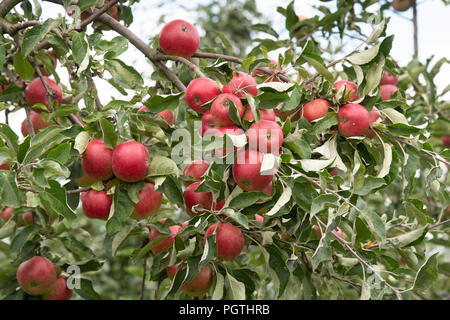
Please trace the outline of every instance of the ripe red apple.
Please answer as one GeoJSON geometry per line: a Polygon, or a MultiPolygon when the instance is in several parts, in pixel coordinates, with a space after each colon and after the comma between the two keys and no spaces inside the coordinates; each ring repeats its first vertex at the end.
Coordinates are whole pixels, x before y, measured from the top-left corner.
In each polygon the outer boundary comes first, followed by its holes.
{"type": "Polygon", "coordinates": [[[112,203],[112,199],[110,195],[108,195],[106,191],[89,190],[88,192],[84,192],[81,196],[82,206],[84,212],[86,216],[90,218],[103,220],[107,220],[109,216],[112,203]]]}
{"type": "Polygon", "coordinates": [[[245,93],[246,92],[251,95],[257,96],[258,92],[256,80],[250,75],[246,73],[242,72],[234,72],[232,80],[228,84],[223,86],[222,91],[224,93],[230,93],[234,94],[240,98],[246,98],[245,93]]]}
{"type": "Polygon", "coordinates": [[[273,186],[271,181],[262,191],[263,192],[270,196],[272,194],[272,190],[273,186]]]}
{"type": "MultiPolygon", "coordinates": [[[[370,125],[371,125],[381,117],[381,115],[379,111],[376,107],[373,107],[371,111],[369,113],[369,121],[370,125]]],[[[370,127],[366,130],[366,131],[364,135],[369,138],[371,139],[375,137],[376,135],[376,134],[375,130],[370,127]]]]}
{"type": "MultiPolygon", "coordinates": [[[[158,113],[158,115],[164,119],[169,125],[173,126],[175,121],[173,112],[170,110],[164,110],[158,113]]],[[[149,110],[148,109],[146,106],[142,106],[139,110],[138,108],[138,112],[143,111],[145,112],[149,110]]]]}
{"type": "Polygon", "coordinates": [[[106,180],[112,177],[113,173],[112,168],[112,161],[113,149],[108,147],[104,144],[102,139],[97,139],[88,143],[82,158],[81,162],[83,171],[90,177],[97,180],[106,180]]]}
{"type": "MultiPolygon", "coordinates": [[[[41,130],[53,124],[50,122],[44,122],[41,114],[33,111],[31,111],[30,117],[33,127],[35,133],[39,132],[41,130]]],[[[29,135],[30,129],[30,127],[27,119],[24,119],[21,125],[21,131],[23,136],[25,137],[29,135]]]]}
{"type": "Polygon", "coordinates": [[[337,91],[339,91],[340,88],[345,85],[345,91],[346,95],[349,91],[350,93],[347,99],[346,99],[343,101],[350,102],[351,102],[359,99],[360,97],[357,93],[357,89],[358,89],[356,84],[352,82],[344,80],[339,80],[341,81],[337,81],[333,86],[333,88],[337,91]]]}
{"type": "Polygon", "coordinates": [[[232,103],[234,104],[238,112],[240,119],[244,112],[244,108],[241,101],[236,95],[227,93],[223,93],[218,96],[217,97],[212,104],[210,111],[212,115],[215,126],[220,127],[226,126],[230,126],[234,124],[233,120],[229,117],[229,109],[232,103]]]}
{"type": "Polygon", "coordinates": [[[369,126],[370,122],[369,117],[369,113],[366,108],[359,104],[347,104],[340,109],[338,113],[338,120],[339,122],[338,127],[339,131],[342,135],[347,137],[356,136],[362,136],[365,132],[369,126]]]}
{"type": "Polygon", "coordinates": [[[205,266],[196,274],[192,280],[188,282],[181,285],[180,290],[189,295],[194,296],[200,296],[208,291],[211,285],[212,281],[212,271],[209,266],[205,266]]]}
{"type": "Polygon", "coordinates": [[[147,175],[149,164],[149,153],[144,145],[136,141],[127,141],[118,145],[114,150],[112,154],[112,168],[114,175],[122,181],[133,182],[144,179],[147,175]]]}
{"type": "Polygon", "coordinates": [[[60,275],[57,279],[50,292],[46,293],[46,294],[42,296],[43,300],[70,300],[73,294],[74,290],[67,287],[67,283],[66,283],[68,276],[66,275],[60,275]]]}
{"type": "Polygon", "coordinates": [[[381,85],[380,88],[380,93],[382,100],[390,100],[391,96],[399,89],[394,85],[388,84],[384,85],[381,85]]]}
{"type": "Polygon", "coordinates": [[[161,206],[162,198],[162,194],[155,190],[154,184],[150,183],[145,183],[143,188],[139,191],[139,203],[135,204],[133,212],[131,216],[133,218],[139,220],[146,218],[153,213],[161,206]]]}
{"type": "MultiPolygon", "coordinates": [[[[263,120],[276,121],[275,113],[273,109],[259,109],[260,120],[263,120]]],[[[255,120],[252,110],[248,107],[245,112],[242,118],[242,120],[246,120],[250,122],[255,120]]]]}
{"type": "Polygon", "coordinates": [[[238,152],[236,160],[232,168],[233,177],[240,188],[246,191],[261,191],[265,189],[268,184],[272,182],[273,173],[265,175],[261,175],[260,172],[261,166],[264,156],[261,152],[254,150],[242,150],[238,152]]]}
{"type": "Polygon", "coordinates": [[[240,229],[230,224],[226,223],[218,223],[211,225],[207,230],[203,241],[205,244],[207,237],[211,236],[214,232],[216,233],[217,255],[221,258],[225,260],[232,260],[236,258],[241,252],[244,246],[244,237],[240,229]]]}
{"type": "Polygon", "coordinates": [[[190,23],[180,19],[178,19],[170,22],[165,25],[161,31],[159,37],[159,45],[162,50],[167,54],[179,56],[187,58],[192,56],[197,50],[199,46],[200,40],[198,32],[196,28],[190,23]]]}
{"type": "Polygon", "coordinates": [[[261,120],[261,121],[253,123],[250,127],[247,133],[248,134],[249,148],[251,149],[258,150],[264,153],[272,153],[275,155],[279,155],[280,148],[283,142],[283,133],[282,129],[276,122],[272,121],[265,120],[261,120]]]}
{"type": "Polygon", "coordinates": [[[204,136],[205,132],[208,131],[209,131],[216,127],[215,126],[213,116],[209,109],[203,114],[202,118],[202,122],[201,135],[204,136]]]}
{"type": "MultiPolygon", "coordinates": [[[[195,180],[200,180],[201,177],[205,174],[209,167],[209,163],[207,161],[203,160],[196,160],[184,168],[183,172],[183,176],[187,178],[191,178],[195,180]]],[[[193,181],[184,180],[183,183],[185,186],[189,186],[193,181]]]]}
{"type": "MultiPolygon", "coordinates": [[[[210,136],[215,136],[220,138],[222,137],[226,134],[231,136],[236,135],[241,135],[245,134],[244,130],[243,129],[236,126],[224,126],[226,127],[216,128],[210,128],[205,131],[204,134],[205,137],[210,136]]],[[[214,149],[213,152],[217,157],[223,157],[230,153],[231,152],[237,149],[236,147],[227,145],[227,140],[223,138],[224,148],[220,149],[214,149]]],[[[213,141],[213,139],[210,140],[213,141]]]]}
{"type": "Polygon", "coordinates": [[[397,86],[398,82],[398,77],[392,75],[387,72],[384,72],[380,81],[380,85],[384,85],[389,84],[396,86],[397,86]]]}
{"type": "MultiPolygon", "coordinates": [[[[156,239],[161,236],[167,237],[166,238],[162,240],[152,247],[151,251],[155,254],[166,251],[173,245],[175,238],[176,235],[183,229],[182,227],[177,225],[174,225],[169,227],[171,233],[172,234],[168,236],[165,234],[161,233],[155,229],[151,229],[149,237],[150,242],[154,241],[156,239]]],[[[164,223],[165,220],[160,221],[164,223]]]]}
{"type": "Polygon", "coordinates": [[[450,147],[450,136],[442,136],[441,139],[442,144],[447,147],[450,147]]]}
{"type": "Polygon", "coordinates": [[[57,278],[56,273],[56,269],[54,265],[51,261],[44,257],[38,256],[37,256],[25,261],[20,264],[17,270],[16,276],[19,284],[25,292],[31,295],[41,295],[46,293],[50,291],[55,283],[57,278]]]}
{"type": "Polygon", "coordinates": [[[0,211],[0,216],[6,223],[10,219],[14,210],[15,209],[11,207],[7,207],[2,211],[0,211]]]}
{"type": "Polygon", "coordinates": [[[191,216],[199,215],[205,212],[200,210],[195,213],[192,209],[193,206],[199,205],[205,209],[209,210],[212,207],[213,201],[212,193],[208,192],[195,192],[195,191],[201,183],[201,181],[198,181],[191,184],[187,187],[183,193],[184,198],[185,202],[185,206],[187,213],[191,216]]]}
{"type": "Polygon", "coordinates": [[[216,82],[211,79],[204,77],[200,78],[196,78],[190,82],[186,89],[185,95],[185,99],[188,106],[192,109],[198,113],[203,113],[209,109],[202,107],[206,103],[210,102],[220,94],[220,87],[216,82]]]}
{"type": "Polygon", "coordinates": [[[21,217],[25,225],[32,225],[34,223],[33,218],[33,213],[30,211],[26,212],[21,215],[21,217]]]}
{"type": "Polygon", "coordinates": [[[393,9],[397,11],[405,11],[409,9],[411,5],[411,4],[410,0],[393,0],[392,5],[393,9]]]}
{"type": "Polygon", "coordinates": [[[255,220],[260,223],[263,223],[264,222],[264,218],[260,215],[259,214],[255,214],[255,220]]]}
{"type": "Polygon", "coordinates": [[[332,106],[330,104],[327,100],[321,99],[315,99],[305,104],[302,109],[302,114],[304,118],[310,122],[319,119],[323,117],[328,113],[328,109],[332,106]]]}
{"type": "MultiPolygon", "coordinates": [[[[31,107],[38,103],[45,104],[43,105],[48,106],[47,92],[40,78],[36,78],[28,84],[25,89],[25,99],[28,105],[31,107]]],[[[62,100],[62,89],[60,85],[59,85],[53,80],[47,77],[43,77],[44,81],[48,84],[49,88],[50,88],[55,100],[60,104],[62,100]]],[[[36,108],[35,112],[41,112],[42,110],[36,108]]]]}
{"type": "Polygon", "coordinates": [[[0,165],[0,170],[10,170],[10,167],[8,163],[5,163],[0,165]]]}

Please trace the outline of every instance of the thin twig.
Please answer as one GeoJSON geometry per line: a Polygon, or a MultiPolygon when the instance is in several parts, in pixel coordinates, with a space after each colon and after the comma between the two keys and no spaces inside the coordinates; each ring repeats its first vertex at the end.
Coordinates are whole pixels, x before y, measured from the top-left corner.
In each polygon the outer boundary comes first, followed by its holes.
{"type": "Polygon", "coordinates": [[[101,15],[107,11],[116,4],[119,0],[112,0],[108,2],[103,6],[103,7],[97,10],[86,19],[80,24],[80,29],[84,28],[86,26],[95,20],[101,15]]]}

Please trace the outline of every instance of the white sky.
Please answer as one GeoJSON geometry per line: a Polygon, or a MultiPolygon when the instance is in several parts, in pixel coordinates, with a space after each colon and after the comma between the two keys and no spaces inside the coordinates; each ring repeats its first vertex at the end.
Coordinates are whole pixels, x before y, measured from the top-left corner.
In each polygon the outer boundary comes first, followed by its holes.
{"type": "MultiPolygon", "coordinates": [[[[435,54],[434,62],[443,57],[450,58],[450,38],[447,33],[450,29],[450,7],[445,7],[441,0],[424,0],[419,3],[418,12],[419,36],[419,57],[422,61],[435,54]]],[[[161,8],[154,7],[150,1],[143,1],[133,6],[134,22],[129,28],[146,42],[161,30],[157,23],[160,15],[166,15],[166,22],[175,19],[184,19],[188,21],[195,21],[196,12],[192,9],[199,3],[206,3],[210,1],[200,0],[183,1],[183,6],[165,6],[161,8]]],[[[394,34],[395,38],[391,54],[400,64],[404,65],[410,61],[413,54],[413,32],[412,23],[406,19],[412,17],[412,9],[399,15],[392,12],[386,14],[392,17],[386,34],[394,34]]],[[[272,24],[275,30],[284,36],[284,18],[275,10],[279,6],[286,7],[291,0],[256,0],[259,10],[272,18],[272,24]]],[[[145,57],[130,44],[128,51],[118,57],[128,64],[133,65],[142,75],[146,84],[150,84],[150,75],[152,71],[152,67],[145,57]]],[[[333,5],[334,2],[327,3],[316,0],[296,0],[295,8],[297,15],[313,16],[321,13],[314,9],[312,5],[333,5]]],[[[105,81],[96,80],[100,100],[105,104],[109,102],[112,97],[119,98],[128,98],[122,96],[105,81]]],[[[42,6],[43,18],[53,17],[60,13],[64,13],[61,7],[47,2],[41,2],[42,6]]],[[[450,65],[445,65],[436,80],[438,87],[442,89],[450,83],[450,65]]],[[[25,111],[20,111],[10,115],[10,124],[14,131],[20,135],[20,126],[25,116],[25,111]]],[[[62,68],[57,69],[63,82],[67,83],[67,72],[62,68]]],[[[359,42],[349,42],[346,47],[350,52],[359,42]]],[[[109,39],[117,35],[111,31],[105,33],[109,39]]],[[[4,113],[0,112],[0,121],[4,123],[4,113]]],[[[204,30],[199,30],[200,36],[204,34],[204,30]]],[[[276,58],[276,54],[272,56],[276,58]]]]}

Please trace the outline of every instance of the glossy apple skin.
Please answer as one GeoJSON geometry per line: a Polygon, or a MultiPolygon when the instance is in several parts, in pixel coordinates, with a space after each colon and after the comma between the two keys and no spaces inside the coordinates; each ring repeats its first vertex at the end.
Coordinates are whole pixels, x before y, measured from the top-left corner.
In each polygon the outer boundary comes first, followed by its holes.
{"type": "MultiPolygon", "coordinates": [[[[371,125],[381,117],[381,115],[379,111],[376,107],[373,107],[371,111],[369,113],[369,121],[370,125],[371,125]]],[[[366,131],[364,135],[369,138],[371,139],[375,137],[376,135],[376,134],[375,130],[369,127],[366,131]]]]}
{"type": "Polygon", "coordinates": [[[183,193],[183,195],[185,202],[185,207],[188,214],[193,217],[193,216],[198,215],[204,213],[204,211],[201,211],[193,212],[192,207],[199,204],[204,208],[209,210],[212,207],[213,201],[212,193],[208,192],[195,192],[195,191],[201,183],[201,181],[198,181],[191,184],[187,187],[183,193]]]}
{"type": "Polygon", "coordinates": [[[231,93],[235,95],[240,98],[246,98],[245,93],[246,92],[251,95],[257,96],[258,92],[256,80],[250,75],[246,73],[242,72],[235,72],[231,81],[227,85],[223,86],[222,91],[224,93],[231,93]]]}
{"type": "Polygon", "coordinates": [[[176,225],[168,227],[170,228],[171,234],[170,236],[161,233],[155,229],[151,229],[149,238],[150,242],[154,241],[156,239],[161,236],[166,236],[168,237],[164,239],[155,245],[151,249],[154,254],[158,254],[158,253],[167,251],[173,245],[175,238],[175,237],[183,228],[180,226],[176,225]]]}
{"type": "Polygon", "coordinates": [[[340,88],[345,85],[346,87],[346,94],[351,91],[347,99],[346,99],[343,101],[350,102],[351,102],[359,99],[360,97],[357,93],[357,89],[358,89],[356,84],[352,82],[344,80],[338,80],[333,86],[334,89],[335,87],[336,92],[339,91],[340,88]]]}
{"type": "Polygon", "coordinates": [[[112,177],[113,173],[112,168],[112,160],[113,148],[108,147],[104,144],[102,139],[97,139],[88,143],[81,162],[83,171],[90,177],[97,180],[106,180],[112,177]]]}
{"type": "Polygon", "coordinates": [[[273,185],[271,181],[262,191],[263,192],[270,196],[272,193],[272,191],[273,185]]]}
{"type": "MultiPolygon", "coordinates": [[[[184,168],[183,172],[183,176],[187,178],[191,178],[198,181],[205,174],[209,167],[209,163],[207,161],[203,160],[196,160],[184,168]]],[[[183,183],[186,187],[193,183],[193,181],[184,180],[183,183]]]]}
{"type": "MultiPolygon", "coordinates": [[[[44,122],[41,114],[37,112],[31,111],[30,117],[33,127],[35,133],[39,132],[41,130],[53,124],[50,122],[44,122]]],[[[27,119],[24,119],[21,125],[21,132],[24,137],[28,136],[30,131],[30,127],[27,119]]]]}
{"type": "Polygon", "coordinates": [[[215,126],[213,116],[209,109],[202,115],[202,121],[201,136],[205,136],[205,132],[209,131],[215,128],[215,126]]]}
{"type": "Polygon", "coordinates": [[[321,99],[315,99],[305,104],[302,109],[302,114],[304,118],[310,122],[319,119],[323,117],[328,113],[328,109],[332,106],[330,104],[327,100],[321,99]]]}
{"type": "Polygon", "coordinates": [[[394,85],[388,84],[384,85],[381,85],[380,87],[380,91],[381,99],[384,100],[390,100],[392,95],[399,89],[394,85]]]}
{"type": "Polygon", "coordinates": [[[200,40],[199,35],[197,29],[193,25],[186,21],[179,19],[170,22],[165,25],[161,31],[159,37],[159,45],[162,50],[167,54],[179,56],[187,58],[192,56],[197,50],[199,46],[200,40]]]}
{"type": "Polygon", "coordinates": [[[161,206],[162,198],[162,194],[155,190],[154,184],[150,183],[145,183],[143,188],[139,191],[139,203],[135,204],[133,212],[131,216],[133,219],[140,220],[146,218],[152,214],[161,206]]]}
{"type": "Polygon", "coordinates": [[[283,143],[283,133],[282,129],[276,122],[272,121],[265,120],[261,120],[261,121],[253,123],[250,127],[247,133],[248,135],[249,148],[251,149],[258,150],[264,153],[271,153],[275,155],[279,155],[280,149],[283,143]]]}
{"type": "Polygon", "coordinates": [[[245,241],[242,232],[236,227],[230,224],[226,223],[217,223],[212,225],[208,228],[204,237],[203,242],[205,243],[208,237],[212,235],[215,231],[216,235],[217,253],[218,257],[224,260],[232,260],[236,258],[241,252],[244,246],[245,241]]]}
{"type": "Polygon", "coordinates": [[[223,93],[216,97],[216,98],[212,104],[210,111],[212,115],[214,123],[216,127],[230,126],[234,124],[233,120],[229,117],[229,109],[232,102],[238,111],[239,119],[243,116],[244,112],[244,108],[240,99],[236,95],[227,93],[223,93]]]}
{"type": "Polygon", "coordinates": [[[442,136],[441,139],[442,144],[447,147],[450,147],[450,136],[442,136]]]}
{"type": "Polygon", "coordinates": [[[411,4],[410,0],[393,0],[392,5],[393,9],[397,11],[405,11],[409,9],[411,5],[411,4]]]}
{"type": "Polygon", "coordinates": [[[135,182],[143,179],[147,176],[147,172],[149,167],[149,160],[150,156],[148,151],[144,145],[136,141],[128,141],[120,144],[115,148],[112,154],[112,168],[114,175],[122,181],[135,182]]]}
{"type": "Polygon", "coordinates": [[[190,82],[186,89],[185,96],[185,100],[188,106],[195,111],[201,114],[209,110],[201,106],[211,101],[215,98],[220,94],[220,87],[214,80],[204,77],[194,79],[190,82]]]}
{"type": "MultiPolygon", "coordinates": [[[[36,78],[28,84],[25,89],[25,99],[27,104],[31,107],[38,103],[45,104],[43,105],[48,106],[47,93],[45,88],[40,78],[36,78]]],[[[62,98],[62,87],[58,85],[55,81],[47,77],[43,77],[44,81],[48,84],[54,96],[54,98],[58,103],[58,105],[61,104],[62,98]]],[[[41,112],[41,109],[35,109],[36,112],[41,112]]]]}
{"type": "Polygon", "coordinates": [[[264,157],[262,153],[258,151],[254,150],[242,150],[238,152],[238,154],[235,163],[233,164],[232,171],[234,179],[240,188],[246,191],[261,191],[265,189],[270,182],[271,184],[273,177],[273,173],[266,175],[261,175],[260,172],[262,162],[264,157]]]}
{"type": "MultiPolygon", "coordinates": [[[[273,109],[259,109],[260,119],[261,120],[277,121],[276,120],[276,118],[275,113],[273,109]]],[[[242,118],[242,120],[246,120],[250,122],[255,120],[254,116],[252,112],[251,108],[248,107],[245,112],[242,118]]]]}
{"type": "Polygon", "coordinates": [[[38,256],[37,256],[25,261],[20,264],[17,270],[16,276],[19,284],[25,292],[31,295],[41,295],[46,293],[50,291],[55,283],[57,278],[55,265],[51,261],[44,257],[38,256]]]}
{"type": "Polygon", "coordinates": [[[187,294],[191,296],[200,296],[207,292],[211,286],[212,280],[212,269],[208,266],[204,266],[199,272],[190,282],[185,283],[181,285],[180,290],[187,294]]]}
{"type": "Polygon", "coordinates": [[[398,77],[392,75],[387,72],[384,72],[380,81],[380,85],[384,85],[389,84],[396,86],[397,86],[398,82],[398,77]]]}
{"type": "Polygon", "coordinates": [[[104,220],[107,220],[109,216],[112,203],[112,198],[104,191],[88,190],[90,191],[82,193],[81,198],[83,211],[88,218],[104,220]]]}
{"type": "Polygon", "coordinates": [[[363,136],[365,132],[369,127],[369,113],[366,108],[361,105],[357,104],[347,104],[340,109],[338,113],[338,127],[339,131],[342,135],[347,137],[358,136],[363,136]]]}
{"type": "Polygon", "coordinates": [[[43,300],[70,300],[73,294],[74,290],[67,287],[67,283],[66,283],[68,276],[66,275],[60,275],[57,279],[51,291],[42,296],[43,300]]]}

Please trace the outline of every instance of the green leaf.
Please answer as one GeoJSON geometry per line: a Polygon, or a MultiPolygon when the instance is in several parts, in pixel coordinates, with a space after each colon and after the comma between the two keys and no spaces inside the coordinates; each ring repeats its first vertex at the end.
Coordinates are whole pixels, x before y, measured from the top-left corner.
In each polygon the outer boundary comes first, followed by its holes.
{"type": "Polygon", "coordinates": [[[115,148],[117,144],[118,136],[113,125],[107,120],[103,118],[101,120],[100,118],[100,123],[103,134],[103,138],[104,144],[108,147],[115,148]]]}
{"type": "Polygon", "coordinates": [[[65,164],[69,159],[71,150],[71,143],[63,143],[58,146],[47,154],[49,159],[53,159],[57,161],[61,164],[65,164]]]}
{"type": "Polygon", "coordinates": [[[214,300],[218,300],[222,299],[223,295],[224,287],[224,277],[220,272],[216,272],[216,276],[215,278],[216,280],[214,290],[211,299],[214,300]]]}
{"type": "Polygon", "coordinates": [[[325,116],[316,122],[313,128],[310,132],[311,132],[311,134],[317,135],[321,133],[338,124],[338,118],[337,113],[333,112],[328,112],[325,116]]]}
{"type": "Polygon", "coordinates": [[[386,183],[384,179],[375,177],[373,176],[367,176],[364,181],[364,185],[356,190],[354,190],[354,193],[358,195],[364,196],[369,194],[370,193],[374,190],[386,185],[386,183]]]}
{"type": "Polygon", "coordinates": [[[178,176],[178,167],[175,162],[171,159],[166,157],[160,156],[155,156],[152,160],[149,166],[149,176],[162,176],[173,175],[178,176]]]}
{"type": "Polygon", "coordinates": [[[119,59],[113,59],[111,60],[105,60],[104,65],[106,70],[110,73],[113,78],[115,82],[125,89],[137,89],[143,85],[143,80],[140,74],[132,67],[127,65],[119,59]]]}
{"type": "Polygon", "coordinates": [[[229,207],[238,208],[243,208],[248,207],[257,202],[261,200],[267,201],[271,198],[268,195],[263,192],[259,191],[251,191],[249,192],[241,193],[239,194],[230,201],[229,206],[229,207]]]}
{"type": "Polygon", "coordinates": [[[382,242],[380,243],[384,243],[386,239],[386,230],[385,225],[383,221],[379,215],[372,211],[362,210],[360,213],[360,215],[366,222],[368,226],[372,233],[374,233],[376,237],[377,238],[382,242]]]}
{"type": "Polygon", "coordinates": [[[79,32],[73,31],[71,38],[72,42],[72,55],[75,61],[78,65],[81,65],[85,59],[88,53],[88,44],[85,39],[85,32],[79,32]]]}
{"type": "Polygon", "coordinates": [[[22,49],[22,55],[24,59],[31,53],[34,48],[39,42],[43,40],[50,31],[58,26],[59,22],[57,20],[49,19],[42,24],[34,26],[31,28],[27,29],[25,33],[23,38],[22,49]]]}
{"type": "Polygon", "coordinates": [[[326,79],[330,82],[332,83],[334,82],[334,78],[333,74],[329,71],[323,63],[314,57],[303,55],[302,58],[304,59],[310,64],[326,79]]]}
{"type": "Polygon", "coordinates": [[[286,185],[287,186],[284,186],[282,194],[280,196],[277,201],[273,206],[270,211],[266,213],[267,216],[271,216],[276,214],[284,205],[288,203],[291,198],[292,194],[292,190],[290,186],[286,185]]]}
{"type": "Polygon", "coordinates": [[[227,272],[225,280],[225,284],[227,289],[227,299],[232,300],[245,300],[245,284],[237,280],[232,276],[228,273],[227,272]]]}
{"type": "Polygon", "coordinates": [[[326,236],[324,234],[320,240],[319,244],[313,255],[311,259],[313,269],[315,270],[319,265],[321,262],[326,261],[331,261],[332,257],[332,253],[331,250],[328,245],[328,241],[326,236]]]}
{"type": "Polygon", "coordinates": [[[124,242],[127,238],[132,230],[136,227],[138,222],[137,221],[133,221],[131,225],[118,232],[114,237],[113,241],[112,242],[112,256],[116,256],[115,255],[118,249],[124,242]]]}
{"type": "Polygon", "coordinates": [[[352,54],[346,58],[346,60],[353,64],[357,65],[361,65],[366,64],[373,60],[378,54],[380,48],[381,42],[376,45],[364,51],[359,51],[352,54]]]}
{"type": "Polygon", "coordinates": [[[89,300],[102,300],[101,296],[97,293],[93,287],[91,280],[86,279],[82,278],[81,280],[80,278],[81,285],[79,289],[78,288],[74,288],[75,292],[79,295],[84,299],[89,300]]]}
{"type": "Polygon", "coordinates": [[[266,255],[266,263],[267,259],[271,270],[276,274],[278,281],[278,287],[277,289],[278,293],[277,297],[279,298],[283,293],[286,288],[288,282],[290,277],[290,272],[279,249],[275,245],[271,244],[268,244],[264,246],[263,252],[266,252],[265,257],[266,255]]]}
{"type": "Polygon", "coordinates": [[[31,236],[38,232],[39,228],[37,225],[28,225],[17,234],[12,241],[10,247],[11,252],[16,252],[20,250],[31,236]]]}
{"type": "Polygon", "coordinates": [[[318,213],[323,210],[327,208],[332,207],[336,208],[339,207],[338,197],[332,194],[321,194],[313,200],[311,208],[310,216],[310,220],[318,213]]]}
{"type": "Polygon", "coordinates": [[[67,201],[67,197],[65,189],[59,185],[59,183],[53,180],[50,180],[49,183],[50,188],[47,188],[43,191],[39,192],[40,199],[45,208],[49,212],[50,217],[55,218],[61,215],[67,219],[72,220],[76,218],[76,216],[72,209],[68,206],[67,201]]]}
{"type": "Polygon", "coordinates": [[[28,81],[31,80],[35,72],[34,68],[28,60],[29,59],[23,58],[21,51],[20,50],[14,55],[13,59],[13,63],[15,71],[24,81],[28,81]]]}
{"type": "Polygon", "coordinates": [[[148,108],[150,112],[154,113],[158,113],[164,110],[173,110],[177,107],[181,97],[184,94],[182,92],[178,93],[165,95],[154,95],[148,100],[143,104],[148,108]]]}
{"type": "Polygon", "coordinates": [[[427,289],[431,287],[438,277],[438,264],[437,259],[438,253],[434,253],[433,255],[428,258],[426,262],[422,265],[416,275],[413,289],[422,291],[427,289]]]}
{"type": "Polygon", "coordinates": [[[15,177],[15,172],[7,170],[0,170],[0,198],[2,201],[2,206],[19,207],[21,206],[21,199],[19,191],[17,187],[17,183],[15,177]]]}
{"type": "Polygon", "coordinates": [[[263,24],[257,24],[250,26],[250,29],[263,32],[273,36],[276,38],[280,37],[279,36],[277,32],[271,27],[269,25],[263,24]]]}

